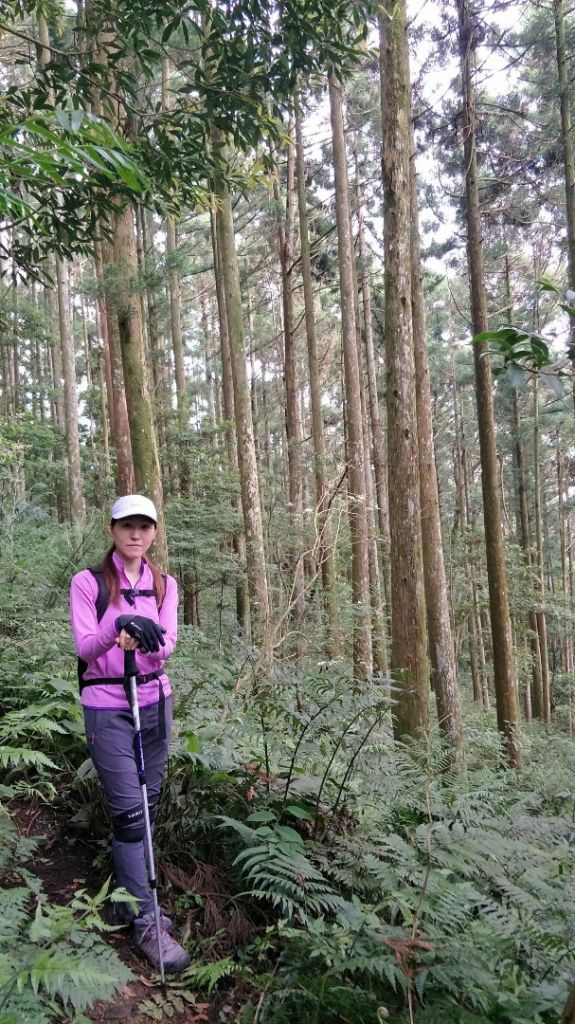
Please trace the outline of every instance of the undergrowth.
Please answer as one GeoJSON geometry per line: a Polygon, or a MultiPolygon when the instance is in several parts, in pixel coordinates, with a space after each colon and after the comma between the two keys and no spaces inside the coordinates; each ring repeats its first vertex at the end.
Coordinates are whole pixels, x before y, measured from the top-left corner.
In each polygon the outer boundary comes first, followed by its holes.
{"type": "MultiPolygon", "coordinates": [[[[491,717],[466,706],[467,770],[461,777],[448,770],[435,732],[419,748],[394,745],[391,730],[392,701],[384,684],[354,685],[345,663],[312,664],[296,679],[290,665],[276,663],[262,680],[253,666],[254,651],[185,627],[170,671],[176,695],[177,734],[162,797],[155,838],[164,893],[174,911],[193,961],[174,989],[172,1008],[191,1003],[190,992],[227,993],[236,1001],[238,1024],[366,1024],[390,1020],[402,1024],[556,1024],[575,974],[574,747],[570,739],[535,726],[524,729],[524,766],[515,770],[502,769],[499,738],[491,717]]],[[[8,809],[15,799],[57,799],[60,778],[78,774],[64,798],[72,813],[84,805],[97,810],[96,784],[87,771],[75,685],[75,662],[66,622],[65,584],[48,586],[32,578],[32,563],[26,580],[45,600],[40,613],[19,590],[3,636],[0,741],[1,798],[8,809]],[[38,644],[27,643],[33,627],[38,644]]],[[[109,995],[124,975],[101,938],[98,897],[82,894],[67,908],[50,907],[32,873],[23,869],[34,853],[0,817],[0,870],[4,887],[0,950],[0,1024],[33,1024],[81,1016],[91,999],[109,995]],[[82,962],[93,981],[77,998],[74,972],[82,962]],[[41,970],[54,962],[53,984],[41,970]]],[[[70,555],[62,545],[50,579],[68,578],[70,555]]],[[[163,1005],[150,999],[149,1019],[161,1019],[163,1005]]],[[[71,571],[90,560],[78,553],[71,571]]]]}
{"type": "MultiPolygon", "coordinates": [[[[0,1024],[48,1024],[65,1019],[76,1024],[90,1024],[83,1012],[97,999],[111,999],[133,975],[101,936],[111,928],[103,920],[100,912],[109,897],[107,884],[93,897],[79,889],[67,907],[51,903],[43,893],[37,878],[26,865],[36,852],[36,841],[19,838],[9,816],[0,812],[0,881],[2,885],[2,913],[0,917],[0,1024]]],[[[126,898],[117,891],[113,899],[126,898]]]]}

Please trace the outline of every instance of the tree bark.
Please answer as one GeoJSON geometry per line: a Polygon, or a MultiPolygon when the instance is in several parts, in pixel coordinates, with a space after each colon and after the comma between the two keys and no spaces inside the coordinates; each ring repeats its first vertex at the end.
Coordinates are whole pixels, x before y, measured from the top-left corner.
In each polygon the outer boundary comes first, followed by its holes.
{"type": "Polygon", "coordinates": [[[341,318],[346,404],[348,505],[352,555],[352,596],[354,620],[353,664],[355,678],[367,678],[372,672],[371,624],[367,516],[365,486],[364,443],[361,414],[360,377],[355,310],[355,291],[348,177],[343,117],[342,86],[332,71],[329,77],[329,93],[333,151],[341,306],[341,318]]]}
{"type": "MultiPolygon", "coordinates": [[[[135,487],[134,465],[123,367],[118,318],[113,307],[115,303],[113,274],[114,262],[114,248],[111,242],[103,238],[101,253],[102,257],[100,286],[105,297],[104,311],[107,328],[106,332],[109,352],[111,393],[108,397],[108,407],[114,410],[111,420],[111,432],[116,455],[116,490],[119,495],[133,492],[135,487]],[[104,267],[109,271],[107,275],[104,271],[104,267]]],[[[97,261],[97,273],[99,265],[97,261]]]]}
{"type": "MultiPolygon", "coordinates": [[[[428,637],[432,683],[436,699],[439,728],[446,736],[452,752],[451,761],[454,766],[464,766],[464,737],[445,570],[439,496],[433,431],[432,410],[421,265],[415,150],[410,88],[408,92],[410,135],[411,279],[417,421],[421,505],[422,539],[428,637]]],[[[404,37],[405,63],[409,76],[409,59],[406,36],[404,37]]]]}
{"type": "MultiPolygon", "coordinates": [[[[369,456],[371,441],[367,412],[367,399],[363,373],[360,377],[360,389],[362,424],[364,443],[364,465],[367,520],[370,596],[372,627],[372,655],[374,671],[388,677],[389,669],[385,623],[385,616],[376,531],[376,518],[374,505],[371,461],[369,456]]],[[[362,369],[361,346],[361,339],[358,335],[358,361],[362,369]]]]}
{"type": "Polygon", "coordinates": [[[571,990],[561,1018],[561,1024],[575,1024],[575,983],[571,990]]]}
{"type": "Polygon", "coordinates": [[[262,515],[249,387],[247,376],[242,305],[231,199],[227,189],[220,180],[217,185],[216,192],[219,205],[215,215],[218,247],[222,267],[234,394],[234,407],[243,516],[246,541],[246,556],[252,633],[255,643],[262,643],[268,634],[269,618],[269,603],[262,515]]]}
{"type": "Polygon", "coordinates": [[[367,251],[365,243],[365,233],[360,191],[358,191],[358,244],[361,272],[360,279],[363,307],[364,333],[364,344],[371,436],[371,453],[374,470],[378,525],[381,541],[382,572],[386,605],[390,604],[391,583],[390,570],[390,549],[389,504],[387,488],[386,455],[386,444],[381,424],[373,334],[371,299],[371,290],[367,270],[367,251]]]}
{"type": "Polygon", "coordinates": [[[561,568],[562,587],[565,611],[563,616],[564,626],[563,642],[564,646],[564,671],[570,678],[573,673],[573,654],[572,637],[570,627],[570,608],[571,600],[569,567],[567,553],[567,527],[566,504],[565,500],[567,493],[565,477],[565,467],[566,461],[565,456],[561,448],[558,435],[556,453],[557,483],[561,568]]]}
{"type": "Polygon", "coordinates": [[[72,331],[69,290],[69,274],[67,262],[56,256],[56,270],[62,363],[64,382],[65,431],[68,468],[70,517],[74,528],[82,529],[85,519],[85,510],[81,464],[78,413],[78,395],[76,373],[74,341],[72,331]]]}
{"type": "MultiPolygon", "coordinates": [[[[283,358],[285,385],[285,416],[287,447],[289,505],[292,537],[289,555],[291,570],[290,603],[290,618],[296,633],[294,649],[297,658],[301,658],[303,651],[301,632],[304,618],[303,514],[302,433],[296,339],[294,324],[293,299],[293,278],[294,244],[293,231],[295,176],[294,146],[289,142],[287,151],[285,216],[278,221],[278,240],[281,274],[284,343],[283,358]]],[[[293,135],[293,123],[288,128],[289,135],[293,135]]],[[[279,191],[276,184],[276,198],[279,199],[279,191]]]]}
{"type": "Polygon", "coordinates": [[[392,669],[399,689],[394,730],[396,737],[419,736],[429,723],[429,675],[422,549],[420,491],[416,410],[410,243],[411,228],[410,171],[409,87],[405,39],[405,5],[403,0],[384,0],[379,15],[381,99],[383,138],[384,227],[385,233],[385,336],[387,364],[388,485],[391,547],[391,571],[392,669]]]}
{"type": "Polygon", "coordinates": [[[296,149],[296,168],[300,238],[300,250],[305,316],[314,461],[315,493],[318,545],[318,560],[321,570],[324,610],[326,619],[326,652],[331,659],[339,654],[338,627],[338,611],[335,593],[335,568],[334,549],[327,503],[328,499],[325,465],[325,444],[317,343],[307,210],[306,180],[300,105],[296,100],[295,111],[296,149]]]}
{"type": "MultiPolygon", "coordinates": [[[[173,432],[171,419],[172,407],[172,397],[170,388],[167,345],[159,295],[159,287],[149,274],[146,288],[147,298],[148,329],[150,348],[150,359],[152,372],[154,417],[158,439],[164,496],[177,493],[177,460],[174,454],[173,432]]],[[[144,257],[147,265],[153,264],[155,253],[154,239],[155,229],[152,211],[145,209],[142,222],[144,246],[144,257]]]]}
{"type": "MultiPolygon", "coordinates": [[[[507,763],[512,767],[520,762],[519,715],[511,624],[507,592],[507,582],[500,508],[491,369],[487,343],[474,343],[475,385],[480,447],[485,536],[493,647],[494,676],[497,710],[497,723],[502,736],[507,763]]],[[[470,14],[468,0],[457,0],[463,104],[463,130],[464,168],[467,208],[467,243],[473,328],[475,335],[487,329],[487,310],[484,278],[476,142],[475,98],[471,71],[475,48],[475,26],[470,14]]]]}
{"type": "MultiPolygon", "coordinates": [[[[231,356],[224,285],[224,269],[217,239],[215,212],[211,211],[211,229],[215,279],[220,335],[222,375],[222,396],[226,443],[229,466],[236,477],[239,473],[237,439],[234,428],[235,420],[233,381],[231,356]]],[[[238,624],[246,635],[250,635],[250,622],[249,593],[246,579],[236,582],[236,613],[238,624]]],[[[232,547],[242,573],[246,567],[245,538],[238,532],[232,536],[232,547]]],[[[239,516],[242,516],[241,496],[234,503],[239,516]]]]}
{"type": "MultiPolygon", "coordinates": [[[[518,394],[517,389],[513,389],[513,416],[515,440],[514,448],[517,477],[519,512],[520,538],[524,561],[527,568],[531,569],[533,564],[529,524],[529,515],[527,501],[523,446],[518,394]]],[[[540,720],[543,716],[543,697],[541,656],[536,609],[530,609],[528,613],[528,622],[530,631],[529,644],[532,662],[531,709],[531,716],[540,720]]]]}
{"type": "Polygon", "coordinates": [[[142,328],[140,300],[135,285],[138,274],[138,267],[133,212],[132,207],[127,203],[122,209],[117,210],[114,216],[114,260],[117,276],[115,298],[115,304],[121,352],[136,487],[154,501],[159,515],[158,529],[155,544],[155,555],[160,564],[167,565],[167,548],[163,517],[163,494],[156,435],[148,386],[146,358],[142,328]]]}
{"type": "Polygon", "coordinates": [[[538,380],[535,375],[533,384],[534,390],[533,417],[533,475],[535,534],[536,542],[535,548],[539,605],[536,614],[541,665],[542,685],[542,717],[544,722],[549,724],[551,720],[551,701],[546,616],[544,610],[545,586],[541,500],[539,427],[539,413],[538,380]]]}
{"type": "MultiPolygon", "coordinates": [[[[568,281],[570,289],[575,289],[575,148],[573,138],[572,107],[568,61],[570,56],[567,51],[565,24],[565,9],[564,0],[552,0],[555,29],[561,124],[561,135],[562,139],[565,189],[568,265],[568,281]]],[[[571,317],[569,352],[573,372],[572,396],[575,405],[575,324],[571,317]]]]}

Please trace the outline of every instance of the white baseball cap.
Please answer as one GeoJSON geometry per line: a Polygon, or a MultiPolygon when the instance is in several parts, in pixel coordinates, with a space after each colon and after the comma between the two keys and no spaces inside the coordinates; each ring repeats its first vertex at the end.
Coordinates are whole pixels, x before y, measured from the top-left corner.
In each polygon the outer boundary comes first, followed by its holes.
{"type": "Polygon", "coordinates": [[[112,505],[110,515],[112,520],[118,520],[134,516],[142,516],[150,519],[157,524],[158,519],[156,509],[152,501],[143,495],[135,494],[120,496],[112,505]]]}

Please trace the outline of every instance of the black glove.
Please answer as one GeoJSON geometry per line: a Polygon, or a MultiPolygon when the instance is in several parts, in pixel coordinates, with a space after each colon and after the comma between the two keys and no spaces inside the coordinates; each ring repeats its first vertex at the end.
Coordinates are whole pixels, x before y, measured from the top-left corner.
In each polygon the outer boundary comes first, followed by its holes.
{"type": "Polygon", "coordinates": [[[136,615],[122,615],[116,619],[115,626],[118,631],[124,630],[134,639],[138,641],[139,645],[139,650],[143,653],[154,653],[158,651],[160,645],[164,646],[165,642],[163,636],[166,630],[151,619],[147,617],[136,615]]]}

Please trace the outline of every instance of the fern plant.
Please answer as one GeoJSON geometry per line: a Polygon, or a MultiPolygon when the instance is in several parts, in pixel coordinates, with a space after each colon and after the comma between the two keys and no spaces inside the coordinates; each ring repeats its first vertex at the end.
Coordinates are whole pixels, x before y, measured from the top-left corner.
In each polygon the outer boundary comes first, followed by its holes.
{"type": "Polygon", "coordinates": [[[54,905],[42,894],[39,883],[24,867],[33,850],[33,841],[21,841],[7,814],[0,814],[0,880],[3,886],[0,922],[0,1021],[4,1024],[42,1024],[61,1019],[63,1010],[83,1012],[95,999],[110,999],[133,975],[100,936],[111,928],[103,920],[100,912],[108,899],[129,900],[128,894],[120,891],[110,894],[108,881],[93,898],[83,890],[78,891],[68,906],[54,905]]]}
{"type": "MultiPolygon", "coordinates": [[[[246,846],[235,856],[234,865],[238,866],[251,885],[246,894],[255,899],[268,901],[288,919],[295,917],[303,923],[322,914],[335,911],[340,903],[340,898],[326,877],[311,861],[307,855],[304,840],[295,829],[274,822],[251,828],[250,822],[257,823],[261,816],[256,812],[247,818],[247,824],[222,815],[222,826],[232,828],[246,846]]],[[[269,819],[269,812],[264,812],[265,817],[269,819]]]]}

